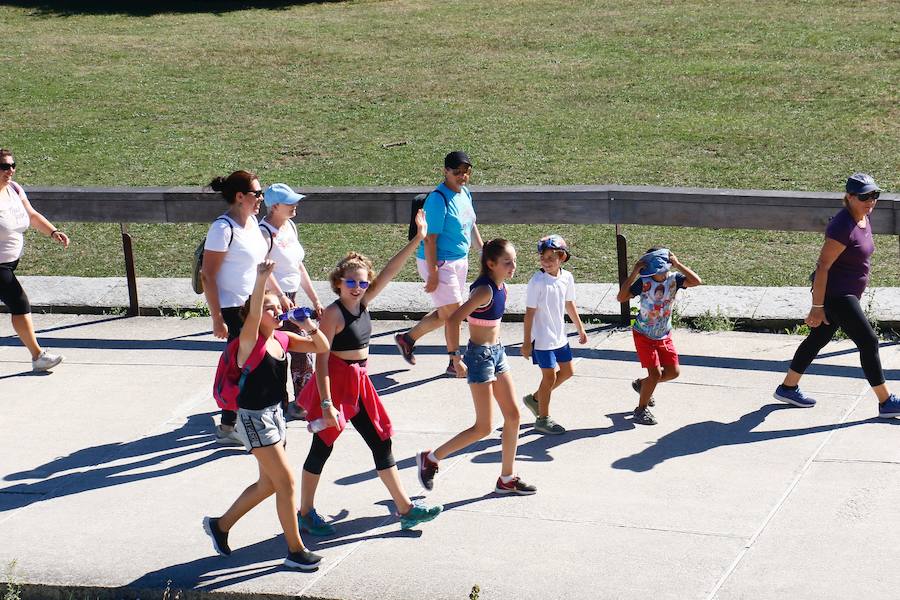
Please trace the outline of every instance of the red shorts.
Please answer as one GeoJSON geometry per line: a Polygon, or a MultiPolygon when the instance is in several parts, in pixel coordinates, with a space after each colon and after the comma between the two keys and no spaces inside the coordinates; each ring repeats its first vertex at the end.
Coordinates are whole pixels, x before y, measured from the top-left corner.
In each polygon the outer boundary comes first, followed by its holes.
{"type": "Polygon", "coordinates": [[[650,368],[662,366],[677,366],[679,363],[679,359],[670,335],[658,340],[651,339],[635,330],[632,330],[635,345],[638,357],[642,367],[646,368],[650,368]]]}

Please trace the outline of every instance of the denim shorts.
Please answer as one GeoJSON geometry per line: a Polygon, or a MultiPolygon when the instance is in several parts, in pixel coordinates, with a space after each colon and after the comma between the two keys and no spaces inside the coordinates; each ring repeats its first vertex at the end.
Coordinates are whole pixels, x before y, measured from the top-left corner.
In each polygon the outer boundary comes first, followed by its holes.
{"type": "Polygon", "coordinates": [[[532,350],[532,363],[543,369],[555,369],[559,363],[571,362],[574,358],[569,344],[566,344],[559,348],[551,350],[532,350]]]}
{"type": "Polygon", "coordinates": [[[494,345],[476,345],[470,342],[462,359],[468,369],[468,375],[467,380],[469,384],[477,384],[495,381],[499,374],[510,371],[503,344],[499,343],[494,345]]]}
{"type": "Polygon", "coordinates": [[[239,408],[237,414],[237,420],[235,428],[247,451],[250,452],[255,448],[267,447],[279,443],[286,443],[286,427],[281,405],[277,404],[260,410],[239,408]]]}

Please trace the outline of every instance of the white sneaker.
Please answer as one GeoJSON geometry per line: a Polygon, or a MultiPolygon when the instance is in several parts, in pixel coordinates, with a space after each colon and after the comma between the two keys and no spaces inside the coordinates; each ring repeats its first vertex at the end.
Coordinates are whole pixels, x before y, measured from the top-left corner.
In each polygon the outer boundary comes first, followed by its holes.
{"type": "Polygon", "coordinates": [[[50,354],[47,350],[43,350],[37,358],[32,360],[32,367],[34,372],[48,371],[59,364],[63,361],[63,357],[60,355],[50,354]]]}
{"type": "Polygon", "coordinates": [[[224,430],[221,424],[216,426],[216,442],[223,445],[231,445],[244,446],[243,442],[240,438],[236,430],[233,429],[229,430],[224,430]]]}

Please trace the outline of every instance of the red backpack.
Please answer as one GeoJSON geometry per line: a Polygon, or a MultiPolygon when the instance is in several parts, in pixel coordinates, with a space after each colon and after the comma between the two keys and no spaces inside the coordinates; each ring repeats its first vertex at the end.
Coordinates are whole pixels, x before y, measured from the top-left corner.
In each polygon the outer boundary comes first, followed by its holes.
{"type": "MultiPolygon", "coordinates": [[[[266,338],[258,337],[257,341],[242,369],[237,365],[237,355],[241,339],[236,338],[228,342],[219,359],[215,375],[213,389],[213,396],[220,408],[224,410],[238,411],[237,401],[247,376],[251,372],[260,364],[266,352],[265,344],[266,338]]],[[[275,338],[287,352],[290,339],[286,333],[276,330],[274,334],[275,338]]]]}

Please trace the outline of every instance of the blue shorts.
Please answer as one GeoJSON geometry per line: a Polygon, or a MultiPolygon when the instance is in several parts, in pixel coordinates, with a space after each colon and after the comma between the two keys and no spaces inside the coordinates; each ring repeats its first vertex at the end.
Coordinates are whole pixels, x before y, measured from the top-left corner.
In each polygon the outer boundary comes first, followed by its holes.
{"type": "Polygon", "coordinates": [[[555,369],[559,363],[571,362],[574,358],[569,344],[565,344],[564,346],[553,350],[532,350],[532,362],[543,369],[555,369]]]}
{"type": "Polygon", "coordinates": [[[467,380],[469,384],[477,384],[495,381],[497,376],[510,370],[503,344],[499,343],[495,345],[476,345],[469,342],[467,349],[462,359],[468,370],[467,380]]]}

